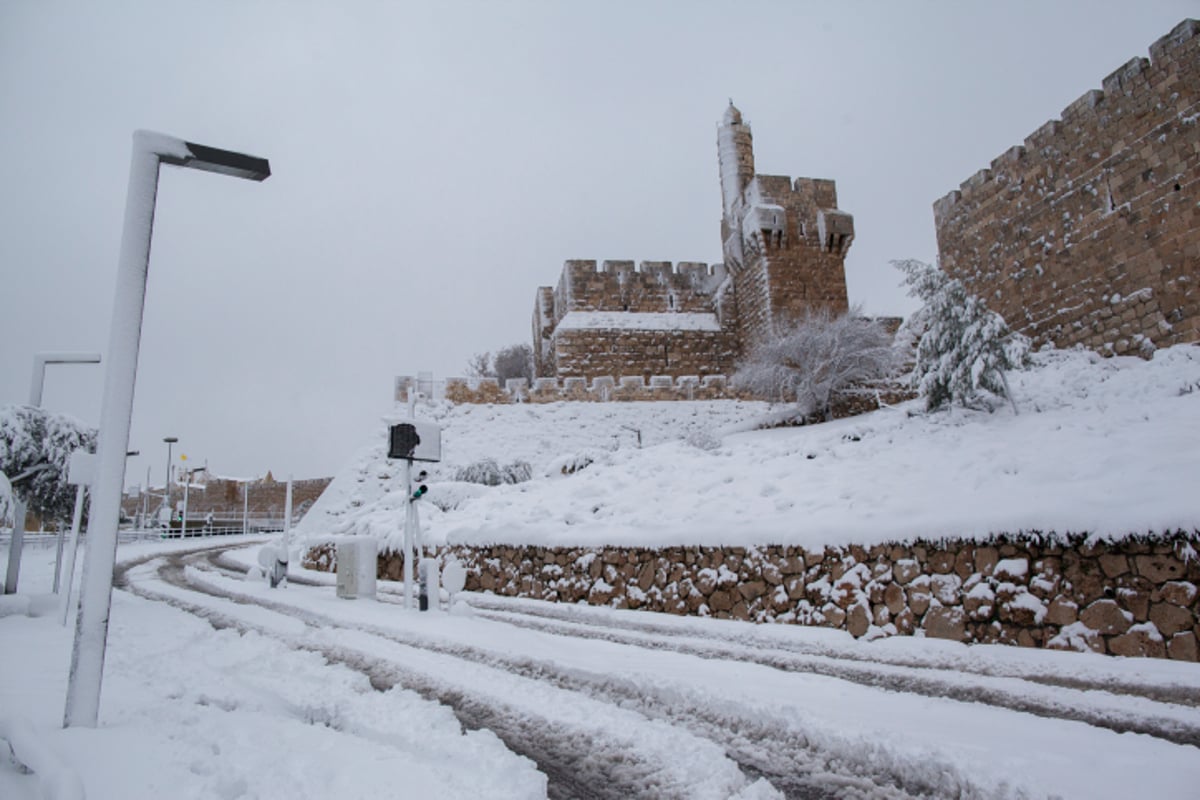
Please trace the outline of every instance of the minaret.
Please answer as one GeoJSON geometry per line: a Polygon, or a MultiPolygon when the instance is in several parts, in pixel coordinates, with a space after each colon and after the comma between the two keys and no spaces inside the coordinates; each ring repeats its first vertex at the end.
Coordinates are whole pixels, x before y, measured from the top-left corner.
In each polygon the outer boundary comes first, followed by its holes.
{"type": "Polygon", "coordinates": [[[732,223],[732,210],[741,193],[754,177],[754,161],[751,129],[748,125],[743,124],[741,113],[730,101],[718,131],[718,150],[721,186],[725,220],[732,223]]]}

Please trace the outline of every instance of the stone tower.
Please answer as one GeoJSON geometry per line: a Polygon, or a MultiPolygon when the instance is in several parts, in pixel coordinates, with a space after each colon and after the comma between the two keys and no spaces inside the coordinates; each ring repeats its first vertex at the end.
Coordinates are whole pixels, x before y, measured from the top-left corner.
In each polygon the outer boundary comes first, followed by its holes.
{"type": "Polygon", "coordinates": [[[808,309],[825,309],[834,314],[846,312],[848,304],[843,261],[854,236],[853,216],[837,209],[835,181],[755,174],[751,129],[731,102],[718,129],[718,152],[723,208],[721,228],[724,261],[731,277],[737,312],[738,335],[743,351],[777,331],[780,325],[803,316],[808,309]]]}

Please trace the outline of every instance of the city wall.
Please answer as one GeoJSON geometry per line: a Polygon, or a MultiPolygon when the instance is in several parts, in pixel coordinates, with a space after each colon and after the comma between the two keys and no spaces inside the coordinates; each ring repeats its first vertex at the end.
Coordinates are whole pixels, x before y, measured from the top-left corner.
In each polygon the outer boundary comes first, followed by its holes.
{"type": "MultiPolygon", "coordinates": [[[[450,546],[437,554],[443,561],[453,556],[468,569],[467,590],[551,601],[753,621],[829,627],[867,638],[918,634],[968,643],[988,643],[1198,661],[1200,556],[1199,530],[1108,542],[1091,542],[1084,536],[1027,535],[995,537],[989,542],[942,541],[816,549],[768,545],[754,547],[558,548],[499,544],[491,547],[450,546]]],[[[337,567],[333,545],[319,545],[305,554],[306,567],[331,570],[337,567]]],[[[379,577],[395,580],[402,576],[402,554],[382,553],[377,564],[379,577]]]]}
{"type": "Polygon", "coordinates": [[[941,266],[1006,318],[1011,327],[1056,348],[1080,345],[1108,354],[1150,354],[1156,347],[1200,340],[1200,22],[1187,19],[1149,48],[1150,59],[1134,58],[1104,79],[1101,89],[1089,91],[1066,107],[1060,119],[1051,120],[933,205],[941,266]]]}

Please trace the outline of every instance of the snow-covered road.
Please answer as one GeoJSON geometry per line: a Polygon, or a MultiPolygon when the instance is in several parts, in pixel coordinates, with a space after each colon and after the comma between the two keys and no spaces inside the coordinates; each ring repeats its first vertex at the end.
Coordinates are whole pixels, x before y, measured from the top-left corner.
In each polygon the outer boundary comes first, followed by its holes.
{"type": "Polygon", "coordinates": [[[219,545],[195,552],[147,554],[121,565],[120,584],[140,598],[168,603],[219,626],[262,635],[366,674],[378,691],[398,685],[451,708],[467,729],[488,729],[547,776],[550,797],[1129,797],[1143,792],[1149,767],[1157,797],[1189,797],[1200,780],[1200,674],[1192,665],[991,647],[972,647],[921,639],[856,642],[838,632],[682,618],[471,595],[457,613],[414,613],[401,609],[395,587],[383,583],[379,602],[338,600],[331,575],[302,573],[283,591],[244,578],[254,552],[219,545]]]}

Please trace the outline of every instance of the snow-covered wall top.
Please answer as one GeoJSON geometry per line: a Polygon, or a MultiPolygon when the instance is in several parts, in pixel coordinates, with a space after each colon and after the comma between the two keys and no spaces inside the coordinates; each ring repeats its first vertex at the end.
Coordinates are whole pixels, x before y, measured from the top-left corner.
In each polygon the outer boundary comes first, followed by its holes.
{"type": "Polygon", "coordinates": [[[721,325],[715,313],[700,313],[696,312],[668,313],[599,312],[572,311],[566,314],[557,326],[557,330],[595,330],[599,329],[618,330],[696,330],[721,331],[721,325]]]}

